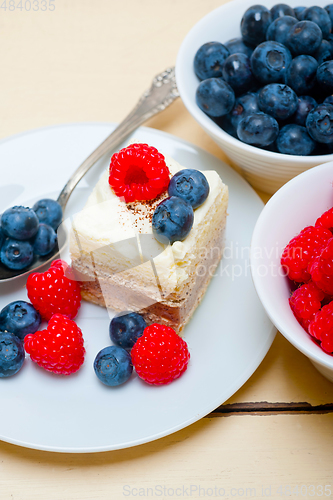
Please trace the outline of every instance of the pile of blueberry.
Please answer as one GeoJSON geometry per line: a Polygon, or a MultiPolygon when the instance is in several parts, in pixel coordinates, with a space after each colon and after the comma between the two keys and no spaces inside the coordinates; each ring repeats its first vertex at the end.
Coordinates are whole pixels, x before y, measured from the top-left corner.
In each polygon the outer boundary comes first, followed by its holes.
{"type": "Polygon", "coordinates": [[[60,204],[51,199],[42,199],[35,203],[32,208],[17,206],[11,207],[2,213],[0,227],[0,262],[11,270],[22,270],[30,266],[36,256],[45,256],[51,253],[55,249],[57,242],[57,236],[56,231],[62,219],[62,210],[60,204]]]}
{"type": "Polygon", "coordinates": [[[175,174],[171,179],[168,188],[169,197],[162,201],[157,207],[153,215],[152,222],[153,234],[158,241],[164,244],[171,244],[177,241],[183,241],[189,233],[193,225],[194,219],[194,210],[201,205],[207,199],[209,192],[209,185],[207,180],[203,173],[194,169],[183,169],[175,174]]]}
{"type": "Polygon", "coordinates": [[[144,319],[140,314],[133,312],[127,312],[114,317],[111,321],[109,329],[110,338],[114,345],[103,348],[97,355],[94,362],[94,369],[97,376],[101,382],[108,386],[117,386],[122,384],[128,380],[132,374],[133,368],[130,352],[135,343],[142,335],[147,325],[144,319]]]}
{"type": "Polygon", "coordinates": [[[316,6],[292,8],[285,4],[277,4],[269,10],[261,5],[254,5],[245,12],[241,21],[241,38],[235,38],[223,44],[219,42],[208,42],[201,46],[195,55],[194,68],[197,77],[201,80],[196,93],[196,101],[199,107],[229,134],[248,144],[280,153],[297,155],[330,154],[333,150],[333,3],[324,8],[316,6]]]}
{"type": "Polygon", "coordinates": [[[0,378],[6,378],[16,374],[22,367],[25,357],[25,352],[23,342],[26,335],[35,333],[38,329],[41,323],[41,316],[29,302],[19,301],[12,302],[3,308],[0,313],[0,378]]]}

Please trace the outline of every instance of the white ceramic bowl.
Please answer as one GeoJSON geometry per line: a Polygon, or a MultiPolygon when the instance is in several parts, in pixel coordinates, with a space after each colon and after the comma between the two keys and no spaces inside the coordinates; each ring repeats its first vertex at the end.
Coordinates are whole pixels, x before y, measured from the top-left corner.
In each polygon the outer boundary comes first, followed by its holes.
{"type": "Polygon", "coordinates": [[[333,206],[333,161],[307,171],[294,178],[281,188],[267,203],[258,219],[254,231],[251,244],[251,269],[255,287],[262,303],[271,320],[283,335],[298,349],[305,354],[322,374],[333,382],[333,357],[323,352],[319,346],[312,341],[310,337],[297,322],[289,306],[288,300],[290,293],[288,282],[281,269],[280,260],[283,249],[293,237],[297,235],[304,227],[314,224],[317,218],[324,212],[333,206]]]}
{"type": "MultiPolygon", "coordinates": [[[[254,0],[234,0],[214,10],[199,21],[190,31],[182,43],[176,61],[176,79],[180,95],[186,107],[193,117],[206,132],[214,140],[236,165],[240,167],[245,178],[255,187],[269,193],[273,193],[289,180],[307,169],[333,159],[333,155],[303,157],[270,152],[245,144],[229,135],[211,120],[205,113],[200,110],[195,101],[195,93],[199,82],[193,70],[193,62],[196,52],[202,44],[211,41],[225,42],[232,38],[240,36],[240,22],[243,14],[248,7],[256,3],[254,0]]],[[[288,4],[292,6],[302,5],[306,6],[317,5],[325,6],[328,1],[300,0],[288,0],[288,4]]],[[[264,0],[260,3],[270,8],[279,1],[276,0],[264,0]]]]}

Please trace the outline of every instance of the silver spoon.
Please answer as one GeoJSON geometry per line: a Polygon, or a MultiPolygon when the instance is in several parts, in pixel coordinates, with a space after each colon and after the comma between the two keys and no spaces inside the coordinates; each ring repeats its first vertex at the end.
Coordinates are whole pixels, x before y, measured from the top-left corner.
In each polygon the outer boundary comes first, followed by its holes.
{"type": "MultiPolygon", "coordinates": [[[[91,154],[74,172],[60,193],[57,200],[60,204],[64,212],[68,201],[74,189],[78,183],[91,168],[104,154],[109,153],[118,147],[129,134],[147,120],[167,107],[179,96],[175,78],[175,69],[172,67],[155,76],[149,89],[143,94],[134,108],[127,116],[117,127],[91,154]]],[[[48,264],[58,256],[66,244],[68,236],[62,224],[58,230],[58,248],[51,253],[44,257],[36,258],[29,268],[19,271],[10,270],[0,263],[0,282],[7,282],[22,277],[31,273],[48,264]]]]}

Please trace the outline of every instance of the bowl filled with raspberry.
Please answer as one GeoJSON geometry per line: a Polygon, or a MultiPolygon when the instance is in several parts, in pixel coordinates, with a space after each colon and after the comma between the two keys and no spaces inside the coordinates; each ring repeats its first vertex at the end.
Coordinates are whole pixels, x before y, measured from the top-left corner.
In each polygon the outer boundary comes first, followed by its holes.
{"type": "Polygon", "coordinates": [[[191,30],[182,42],[176,61],[176,78],[180,95],[187,109],[202,128],[241,170],[244,177],[256,188],[272,194],[284,184],[297,175],[310,168],[333,159],[333,4],[321,3],[314,5],[312,0],[306,0],[299,4],[297,0],[292,0],[286,4],[270,0],[258,5],[251,0],[234,0],[219,7],[200,20],[191,30]]]}
{"type": "Polygon", "coordinates": [[[283,335],[298,349],[305,354],[320,372],[333,383],[333,162],[328,162],[302,173],[284,185],[269,201],[258,218],[254,231],[251,244],[251,270],[256,290],[263,305],[271,320],[283,335]]]}

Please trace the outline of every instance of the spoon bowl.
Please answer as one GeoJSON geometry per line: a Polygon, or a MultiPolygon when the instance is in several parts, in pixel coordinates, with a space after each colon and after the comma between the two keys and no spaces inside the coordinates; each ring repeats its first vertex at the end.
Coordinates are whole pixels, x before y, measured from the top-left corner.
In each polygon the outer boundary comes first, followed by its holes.
{"type": "Polygon", "coordinates": [[[61,224],[57,231],[57,244],[55,248],[52,252],[45,256],[36,256],[30,266],[22,270],[12,270],[4,266],[0,261],[0,282],[6,282],[11,281],[17,278],[21,278],[30,274],[34,271],[37,271],[59,257],[66,245],[68,240],[68,231],[64,224],[61,224]]]}

